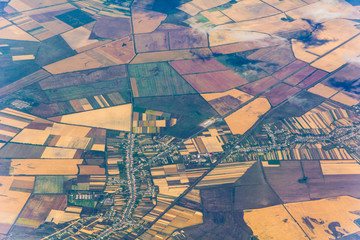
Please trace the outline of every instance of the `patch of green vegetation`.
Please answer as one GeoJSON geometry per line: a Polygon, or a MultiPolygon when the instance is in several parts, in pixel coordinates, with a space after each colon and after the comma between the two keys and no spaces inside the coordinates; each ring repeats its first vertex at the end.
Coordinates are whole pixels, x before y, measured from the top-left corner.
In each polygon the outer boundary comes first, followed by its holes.
{"type": "Polygon", "coordinates": [[[129,65],[129,71],[130,77],[135,78],[138,91],[140,97],[156,96],[173,95],[184,94],[197,93],[175,70],[171,68],[169,64],[164,62],[157,63],[137,64],[129,65]]]}
{"type": "Polygon", "coordinates": [[[62,194],[63,192],[64,176],[36,176],[34,191],[35,194],[62,194]]]}
{"type": "Polygon", "coordinates": [[[61,36],[58,35],[51,38],[45,40],[41,42],[36,58],[36,62],[41,66],[44,66],[61,60],[72,56],[76,54],[76,51],[72,50],[71,48],[61,36]]]}
{"type": "Polygon", "coordinates": [[[288,15],[286,14],[285,13],[286,17],[281,18],[282,21],[292,22],[296,19],[294,19],[288,15]]]}
{"type": "Polygon", "coordinates": [[[261,63],[261,61],[248,59],[247,56],[248,56],[255,52],[257,50],[249,50],[251,51],[247,51],[229,54],[215,54],[215,58],[224,65],[228,67],[230,69],[236,72],[244,78],[250,82],[266,77],[268,74],[260,68],[257,64],[261,63]]]}
{"type": "Polygon", "coordinates": [[[77,9],[57,16],[55,17],[67,24],[75,28],[82,26],[91,22],[96,21],[90,15],[85,12],[80,10],[81,9],[77,9]]]}
{"type": "Polygon", "coordinates": [[[68,202],[73,205],[85,207],[95,208],[97,202],[93,200],[89,199],[76,199],[72,196],[74,195],[69,195],[69,197],[68,202]]]}
{"type": "Polygon", "coordinates": [[[295,117],[301,116],[302,115],[324,102],[327,99],[320,96],[307,92],[303,92],[298,95],[290,98],[282,105],[271,113],[265,120],[267,122],[271,122],[278,121],[284,118],[295,117]]]}
{"type": "Polygon", "coordinates": [[[18,80],[26,76],[39,70],[40,66],[33,60],[25,60],[13,61],[12,58],[13,56],[26,55],[34,55],[35,57],[37,51],[39,47],[39,42],[26,41],[8,40],[0,40],[0,45],[9,45],[0,49],[1,54],[0,57],[0,87],[2,87],[18,80]]]}
{"type": "Polygon", "coordinates": [[[194,16],[194,18],[199,22],[204,23],[209,22],[209,19],[208,19],[200,13],[194,16]]]}
{"type": "Polygon", "coordinates": [[[217,114],[207,102],[198,94],[190,94],[192,95],[169,96],[158,97],[144,98],[134,98],[134,107],[148,108],[154,110],[170,113],[174,114],[174,117],[177,118],[177,123],[172,127],[165,129],[164,133],[173,136],[185,138],[190,136],[200,130],[202,128],[198,125],[201,123],[217,114]]]}
{"type": "Polygon", "coordinates": [[[61,88],[44,90],[45,92],[51,102],[56,102],[65,101],[93,96],[102,94],[111,93],[117,91],[121,94],[122,98],[127,102],[130,101],[129,83],[126,78],[116,80],[99,82],[80,85],[61,88]]]}

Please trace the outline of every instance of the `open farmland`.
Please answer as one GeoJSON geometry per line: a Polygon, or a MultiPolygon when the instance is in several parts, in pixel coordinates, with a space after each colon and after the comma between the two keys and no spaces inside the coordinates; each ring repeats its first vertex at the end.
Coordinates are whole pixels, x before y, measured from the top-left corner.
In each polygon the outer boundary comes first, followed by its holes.
{"type": "Polygon", "coordinates": [[[52,159],[12,159],[11,166],[13,170],[10,171],[12,175],[76,175],[78,172],[78,165],[84,161],[81,159],[65,159],[67,158],[59,159],[54,158],[52,159]]]}
{"type": "Polygon", "coordinates": [[[263,98],[257,98],[240,109],[225,118],[225,120],[233,134],[243,134],[253,126],[263,114],[270,110],[271,107],[267,99],[263,98]]]}
{"type": "Polygon", "coordinates": [[[34,192],[36,194],[62,194],[63,192],[64,176],[37,176],[36,179],[35,183],[34,192]]]}
{"type": "Polygon", "coordinates": [[[134,97],[141,97],[156,96],[169,95],[190,94],[195,92],[191,86],[175,71],[166,63],[153,63],[149,64],[138,64],[129,66],[129,72],[131,80],[131,84],[133,91],[134,97]]]}
{"type": "Polygon", "coordinates": [[[229,69],[224,71],[219,71],[208,73],[203,73],[184,75],[182,76],[200,93],[214,92],[221,91],[225,91],[230,89],[247,83],[247,80],[246,80],[229,69]]]}
{"type": "Polygon", "coordinates": [[[38,228],[40,224],[44,223],[46,218],[51,210],[64,210],[66,206],[67,200],[66,195],[35,195],[30,198],[16,222],[16,226],[21,226],[33,228],[38,228]]]}
{"type": "Polygon", "coordinates": [[[210,105],[222,116],[241,106],[243,104],[253,98],[252,97],[252,96],[236,89],[235,89],[230,90],[225,92],[215,93],[202,94],[202,97],[206,100],[207,100],[210,105]]]}
{"type": "Polygon", "coordinates": [[[0,190],[1,194],[0,199],[0,234],[7,234],[10,229],[15,222],[23,207],[27,201],[31,194],[32,193],[22,191],[19,189],[15,190],[11,190],[11,186],[17,181],[24,181],[24,183],[29,183],[33,186],[34,181],[34,177],[11,177],[4,176],[0,177],[1,183],[0,190]]]}
{"type": "Polygon", "coordinates": [[[52,120],[57,121],[64,123],[75,124],[86,126],[94,127],[111,129],[115,130],[130,131],[131,124],[132,108],[132,104],[127,104],[111,107],[105,108],[83,112],[70,114],[52,118],[52,120]]]}

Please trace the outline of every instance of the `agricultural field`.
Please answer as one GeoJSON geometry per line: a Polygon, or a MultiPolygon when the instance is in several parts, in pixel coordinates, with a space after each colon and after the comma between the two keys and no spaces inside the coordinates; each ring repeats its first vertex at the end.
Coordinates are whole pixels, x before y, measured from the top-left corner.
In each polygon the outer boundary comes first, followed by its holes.
{"type": "Polygon", "coordinates": [[[360,23],[359,4],[354,0],[137,0],[18,0],[0,1],[0,239],[16,240],[29,239],[136,239],[147,240],[164,239],[235,240],[357,239],[360,232],[359,204],[360,192],[360,112],[359,65],[360,23]]]}
{"type": "Polygon", "coordinates": [[[164,96],[169,95],[175,95],[196,93],[194,89],[175,71],[166,63],[153,63],[151,64],[136,64],[130,65],[129,70],[131,85],[134,97],[164,96]]]}

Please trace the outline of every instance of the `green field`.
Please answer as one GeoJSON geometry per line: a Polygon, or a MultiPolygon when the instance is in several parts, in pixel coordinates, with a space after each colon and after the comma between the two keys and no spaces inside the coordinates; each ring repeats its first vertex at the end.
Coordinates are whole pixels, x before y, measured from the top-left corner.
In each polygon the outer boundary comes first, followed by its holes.
{"type": "Polygon", "coordinates": [[[247,59],[247,55],[248,56],[254,52],[254,50],[249,50],[251,51],[239,52],[241,53],[223,54],[216,54],[215,56],[217,61],[218,61],[240,75],[241,76],[250,82],[266,77],[268,74],[260,68],[258,64],[262,62],[260,61],[247,59]]]}
{"type": "MultiPolygon", "coordinates": [[[[160,96],[173,95],[186,94],[197,93],[175,70],[171,68],[168,63],[160,62],[162,63],[157,63],[139,64],[129,65],[129,73],[131,78],[135,78],[139,97],[160,96]]],[[[135,92],[133,96],[136,96],[135,92]]]]}
{"type": "Polygon", "coordinates": [[[192,95],[172,96],[157,97],[145,98],[134,98],[134,107],[146,108],[153,110],[176,114],[173,116],[178,119],[177,124],[172,127],[166,129],[164,134],[185,138],[195,133],[202,128],[197,126],[204,121],[218,114],[215,111],[200,95],[196,94],[190,94],[192,95]]]}
{"type": "Polygon", "coordinates": [[[37,42],[26,41],[8,40],[4,40],[0,40],[0,45],[9,45],[5,47],[1,47],[0,52],[2,53],[0,56],[0,87],[7,85],[28,75],[35,72],[41,68],[34,60],[30,60],[12,61],[12,56],[27,55],[34,55],[35,57],[37,51],[39,47],[39,43],[37,42]]]}
{"type": "Polygon", "coordinates": [[[51,89],[45,90],[45,92],[51,102],[67,101],[69,100],[83,98],[102,94],[111,93],[118,91],[122,97],[126,102],[130,101],[129,83],[126,78],[116,80],[99,82],[80,85],[61,88],[51,89]]]}
{"type": "Polygon", "coordinates": [[[61,60],[72,56],[76,54],[76,51],[72,50],[68,44],[66,42],[61,36],[58,35],[51,38],[45,40],[41,42],[40,47],[38,51],[36,59],[37,63],[41,66],[44,66],[61,60]]]}
{"type": "Polygon", "coordinates": [[[72,195],[69,195],[68,202],[73,205],[85,207],[89,207],[94,208],[96,206],[97,202],[93,200],[84,199],[80,200],[76,200],[72,195]]]}
{"type": "Polygon", "coordinates": [[[63,192],[64,176],[37,176],[36,179],[35,183],[34,192],[36,194],[62,194],[63,192]]]}
{"type": "Polygon", "coordinates": [[[80,10],[81,9],[77,9],[57,16],[55,17],[67,24],[75,28],[79,27],[91,22],[96,21],[86,13],[80,10]]]}

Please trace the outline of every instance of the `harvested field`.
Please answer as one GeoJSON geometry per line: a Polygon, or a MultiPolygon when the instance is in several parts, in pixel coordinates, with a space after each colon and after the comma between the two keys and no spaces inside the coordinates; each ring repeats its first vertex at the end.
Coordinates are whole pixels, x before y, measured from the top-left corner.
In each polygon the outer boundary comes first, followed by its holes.
{"type": "Polygon", "coordinates": [[[257,49],[265,47],[270,47],[278,45],[282,43],[281,39],[275,38],[266,38],[268,39],[263,39],[260,41],[250,41],[252,40],[246,41],[242,41],[239,43],[234,43],[223,45],[215,46],[211,46],[211,49],[213,53],[218,54],[227,54],[246,51],[257,49]]]}
{"type": "Polygon", "coordinates": [[[347,175],[360,174],[360,166],[356,160],[352,161],[334,160],[322,160],[324,161],[320,161],[321,168],[324,175],[347,175]]]}
{"type": "Polygon", "coordinates": [[[184,29],[186,30],[174,31],[170,31],[169,34],[170,39],[169,40],[170,44],[170,48],[175,50],[182,49],[199,48],[204,47],[208,47],[208,42],[206,33],[193,29],[184,29]]]}
{"type": "Polygon", "coordinates": [[[265,78],[264,78],[247,84],[239,88],[242,90],[253,95],[257,95],[265,91],[269,88],[278,83],[278,80],[270,76],[265,78]]]}
{"type": "Polygon", "coordinates": [[[319,95],[323,97],[328,98],[336,94],[338,91],[321,83],[318,83],[318,84],[308,90],[310,92],[319,95]]]}
{"type": "Polygon", "coordinates": [[[100,166],[94,165],[79,165],[79,175],[104,175],[105,173],[105,168],[101,168],[100,166]]]}
{"type": "Polygon", "coordinates": [[[360,200],[347,196],[342,196],[340,197],[304,202],[285,204],[285,206],[301,227],[311,239],[332,239],[341,237],[359,231],[359,227],[354,221],[360,217],[358,215],[360,200]]]}
{"type": "Polygon", "coordinates": [[[265,174],[267,178],[269,183],[271,186],[279,196],[283,202],[294,202],[301,201],[310,200],[309,196],[309,192],[306,184],[300,183],[297,181],[303,177],[303,175],[299,161],[280,161],[280,167],[264,167],[265,174]]]}
{"type": "Polygon", "coordinates": [[[240,91],[236,89],[234,89],[224,92],[216,93],[202,94],[201,96],[222,116],[237,108],[242,104],[243,104],[252,98],[252,96],[244,92],[240,91]]]}
{"type": "Polygon", "coordinates": [[[86,47],[100,44],[102,43],[95,39],[89,39],[91,32],[91,31],[84,27],[79,27],[64,33],[60,35],[62,36],[62,37],[68,44],[73,50],[77,50],[79,53],[80,49],[82,49],[86,47]]]}
{"type": "Polygon", "coordinates": [[[266,92],[261,96],[263,96],[267,97],[272,105],[272,106],[276,106],[277,105],[285,100],[286,100],[296,93],[300,91],[300,89],[295,87],[292,87],[286,84],[280,83],[266,92]]]}
{"type": "Polygon", "coordinates": [[[112,17],[104,16],[96,16],[96,22],[92,31],[91,37],[89,38],[94,38],[96,37],[101,38],[105,38],[114,40],[122,38],[130,34],[131,32],[131,23],[129,18],[112,17]]]}
{"type": "Polygon", "coordinates": [[[78,172],[78,166],[76,166],[84,161],[81,159],[58,159],[54,158],[52,159],[12,159],[11,166],[12,167],[11,174],[14,175],[76,175],[78,172]]]}
{"type": "Polygon", "coordinates": [[[142,9],[143,8],[132,7],[132,19],[134,31],[134,34],[145,33],[149,33],[154,31],[161,23],[168,16],[165,14],[153,11],[142,9]]]}
{"type": "Polygon", "coordinates": [[[92,56],[96,59],[101,62],[107,62],[107,66],[121,64],[129,63],[135,56],[135,52],[133,42],[133,37],[131,36],[126,36],[126,37],[91,50],[88,53],[88,55],[92,56]]]}
{"type": "Polygon", "coordinates": [[[184,94],[195,93],[195,90],[175,71],[166,63],[153,63],[149,64],[145,64],[129,65],[129,73],[131,78],[131,82],[134,93],[134,96],[145,97],[151,96],[172,95],[184,94]]]}
{"type": "Polygon", "coordinates": [[[52,118],[52,120],[57,121],[64,123],[74,124],[78,125],[94,127],[104,128],[123,131],[130,131],[131,120],[132,112],[132,104],[126,104],[124,105],[120,105],[118,106],[105,108],[83,112],[71,114],[61,116],[52,118]]]}
{"type": "Polygon", "coordinates": [[[67,204],[67,199],[66,195],[33,195],[29,200],[25,206],[17,221],[16,222],[16,226],[21,226],[33,228],[38,228],[40,224],[44,223],[46,218],[51,210],[64,210],[67,204]]]}
{"type": "Polygon", "coordinates": [[[135,40],[136,52],[140,53],[143,52],[149,52],[165,50],[169,50],[169,43],[168,34],[165,32],[158,32],[160,31],[152,33],[144,34],[139,34],[135,35],[135,40]]]}
{"type": "Polygon", "coordinates": [[[298,8],[302,6],[306,5],[306,3],[300,0],[290,0],[285,2],[285,1],[270,0],[266,0],[263,2],[267,3],[272,6],[282,11],[288,11],[292,9],[298,8]]]}
{"type": "Polygon", "coordinates": [[[348,62],[354,61],[358,56],[358,52],[353,50],[356,49],[360,44],[360,36],[358,36],[345,43],[347,44],[342,45],[323,57],[317,60],[313,63],[311,65],[315,67],[323,70],[329,72],[331,72],[337,69],[348,62]]]}
{"type": "Polygon", "coordinates": [[[63,189],[64,181],[65,180],[64,176],[36,176],[34,191],[35,194],[61,194],[63,193],[63,189]]]}
{"type": "Polygon", "coordinates": [[[262,115],[269,111],[271,107],[267,99],[263,98],[258,98],[253,101],[249,103],[245,106],[225,118],[225,120],[230,129],[233,134],[243,134],[253,126],[261,116],[262,115]]]}
{"type": "Polygon", "coordinates": [[[31,194],[32,193],[16,190],[11,190],[11,186],[13,182],[18,180],[33,183],[35,179],[34,177],[12,177],[2,176],[0,179],[1,184],[0,189],[0,234],[7,234],[11,227],[14,223],[31,194]]]}
{"type": "Polygon", "coordinates": [[[53,159],[60,158],[69,159],[74,158],[78,158],[81,156],[82,152],[81,150],[73,149],[62,148],[50,147],[46,147],[41,156],[41,158],[49,158],[53,159]]]}
{"type": "Polygon", "coordinates": [[[254,19],[261,18],[268,16],[279,14],[281,12],[274,8],[262,2],[261,2],[254,0],[246,0],[234,4],[228,9],[223,10],[224,14],[226,15],[236,22],[241,21],[254,19]]]}
{"type": "Polygon", "coordinates": [[[196,186],[196,187],[200,188],[205,187],[224,184],[235,183],[239,178],[243,176],[248,169],[254,164],[254,161],[250,161],[248,162],[232,163],[228,163],[220,164],[217,166],[199,182],[196,186]]]}
{"type": "Polygon", "coordinates": [[[343,92],[340,92],[336,94],[330,99],[339,102],[346,105],[351,106],[359,104],[359,100],[356,99],[348,95],[343,92]]]}
{"type": "Polygon", "coordinates": [[[208,73],[203,73],[187,75],[182,76],[200,93],[212,92],[225,91],[243,84],[247,83],[247,80],[246,80],[229,69],[224,71],[220,71],[208,73]]]}
{"type": "Polygon", "coordinates": [[[244,211],[244,219],[246,223],[252,230],[254,234],[260,239],[267,239],[286,240],[290,239],[295,240],[306,240],[308,239],[305,234],[297,224],[292,217],[281,204],[274,206],[260,209],[248,210],[244,211]]]}
{"type": "Polygon", "coordinates": [[[227,70],[227,67],[226,67],[217,61],[213,58],[208,58],[210,59],[195,59],[187,60],[171,61],[170,64],[177,72],[183,75],[184,74],[200,73],[227,70]]]}

